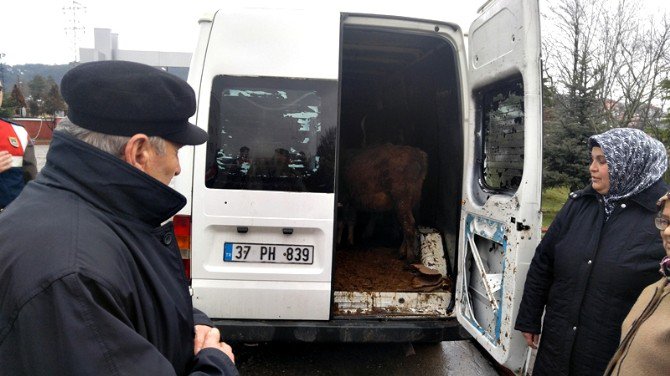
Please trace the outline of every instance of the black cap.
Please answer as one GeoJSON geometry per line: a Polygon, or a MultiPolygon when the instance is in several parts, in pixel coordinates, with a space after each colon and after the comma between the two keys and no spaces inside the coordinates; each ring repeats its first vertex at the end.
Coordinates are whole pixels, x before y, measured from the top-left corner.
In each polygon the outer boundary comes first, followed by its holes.
{"type": "Polygon", "coordinates": [[[195,95],[193,89],[182,79],[156,68],[147,65],[125,61],[102,61],[82,64],[68,71],[61,81],[61,93],[68,106],[68,118],[76,125],[93,131],[111,135],[130,136],[141,133],[151,136],[157,136],[181,145],[196,145],[204,143],[208,138],[207,132],[188,122],[189,117],[195,113],[195,95]]]}

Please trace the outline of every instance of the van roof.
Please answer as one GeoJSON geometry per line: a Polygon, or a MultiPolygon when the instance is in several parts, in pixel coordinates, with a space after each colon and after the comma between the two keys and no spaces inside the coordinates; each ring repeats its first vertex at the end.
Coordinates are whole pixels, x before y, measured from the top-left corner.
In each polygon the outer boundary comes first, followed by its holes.
{"type": "MultiPolygon", "coordinates": [[[[225,8],[220,9],[226,12],[232,12],[254,10],[300,10],[323,11],[338,11],[344,13],[381,15],[408,18],[412,18],[453,23],[458,25],[465,30],[478,14],[496,0],[485,1],[480,7],[477,2],[464,2],[457,4],[450,2],[437,2],[433,0],[415,0],[411,2],[388,2],[382,3],[374,1],[344,0],[333,2],[318,2],[297,0],[293,1],[250,0],[242,2],[226,4],[225,8]]],[[[211,21],[217,10],[213,9],[201,16],[199,21],[211,21]]]]}

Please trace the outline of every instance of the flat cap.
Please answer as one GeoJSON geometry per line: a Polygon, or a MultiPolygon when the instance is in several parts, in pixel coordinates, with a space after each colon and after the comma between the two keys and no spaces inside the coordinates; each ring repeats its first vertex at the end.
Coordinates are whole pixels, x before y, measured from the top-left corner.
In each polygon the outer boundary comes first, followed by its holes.
{"type": "Polygon", "coordinates": [[[125,61],[102,61],[82,64],[68,71],[61,81],[61,93],[68,106],[68,117],[74,124],[93,131],[111,135],[128,136],[141,133],[151,136],[157,136],[181,145],[196,145],[204,143],[208,138],[207,132],[187,121],[195,112],[195,93],[187,82],[171,74],[147,65],[125,61]]]}

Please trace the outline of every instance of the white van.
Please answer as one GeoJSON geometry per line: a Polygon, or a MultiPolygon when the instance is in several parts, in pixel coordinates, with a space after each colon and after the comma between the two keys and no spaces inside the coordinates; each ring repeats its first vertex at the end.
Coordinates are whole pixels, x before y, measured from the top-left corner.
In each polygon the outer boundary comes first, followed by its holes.
{"type": "Polygon", "coordinates": [[[210,133],[206,145],[184,148],[180,153],[182,172],[172,184],[190,200],[175,220],[185,263],[190,269],[193,305],[210,315],[225,331],[226,340],[257,342],[279,340],[365,342],[458,340],[472,336],[500,363],[521,374],[527,349],[520,333],[513,328],[528,266],[540,237],[541,145],[542,133],[539,12],[537,0],[500,0],[487,3],[469,28],[467,43],[460,26],[447,20],[448,14],[433,14],[431,20],[376,13],[359,13],[336,9],[222,9],[200,20],[201,34],[189,71],[189,82],[196,91],[198,107],[192,121],[210,133]],[[426,152],[429,164],[414,217],[421,231],[422,262],[440,271],[440,282],[427,287],[406,273],[416,273],[395,258],[399,242],[393,216],[384,215],[368,240],[356,235],[353,247],[337,240],[338,205],[344,156],[350,151],[381,142],[406,145],[426,152]],[[362,266],[367,258],[382,259],[380,264],[362,266]]]}

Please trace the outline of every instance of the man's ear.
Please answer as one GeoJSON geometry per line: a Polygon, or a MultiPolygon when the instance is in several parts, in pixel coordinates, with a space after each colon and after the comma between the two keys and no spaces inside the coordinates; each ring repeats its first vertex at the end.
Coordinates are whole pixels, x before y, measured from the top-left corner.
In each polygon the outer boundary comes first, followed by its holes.
{"type": "Polygon", "coordinates": [[[127,143],[124,150],[124,160],[128,163],[146,173],[146,167],[151,155],[151,147],[148,136],[144,134],[134,134],[127,143]]]}

